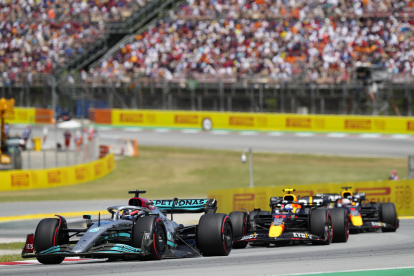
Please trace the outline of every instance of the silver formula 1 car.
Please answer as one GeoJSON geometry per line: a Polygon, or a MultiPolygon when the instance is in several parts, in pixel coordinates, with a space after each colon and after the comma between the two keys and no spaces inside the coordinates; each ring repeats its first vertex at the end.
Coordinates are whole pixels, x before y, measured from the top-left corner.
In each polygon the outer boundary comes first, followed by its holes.
{"type": "Polygon", "coordinates": [[[232,224],[228,215],[215,213],[217,209],[217,201],[213,199],[152,200],[138,197],[140,193],[145,193],[145,191],[132,191],[135,197],[130,199],[128,205],[120,205],[106,208],[112,217],[108,220],[99,220],[92,222],[90,215],[83,215],[87,222],[87,227],[83,229],[68,229],[66,219],[56,214],[57,218],[48,218],[40,221],[34,234],[29,234],[22,254],[22,258],[29,258],[36,257],[39,262],[45,264],[59,264],[67,257],[80,256],[88,258],[128,259],[149,260],[159,260],[166,257],[219,256],[226,256],[231,252],[233,239],[232,232],[232,224]],[[203,213],[198,225],[184,226],[173,221],[173,213],[203,213]],[[167,213],[171,213],[171,219],[167,219],[167,213]]]}

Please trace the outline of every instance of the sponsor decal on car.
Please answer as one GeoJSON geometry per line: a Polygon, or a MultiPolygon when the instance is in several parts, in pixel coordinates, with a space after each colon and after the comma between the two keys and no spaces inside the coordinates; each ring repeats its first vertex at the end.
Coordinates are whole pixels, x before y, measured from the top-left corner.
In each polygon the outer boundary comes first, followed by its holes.
{"type": "Polygon", "coordinates": [[[245,240],[254,239],[255,238],[257,234],[255,233],[253,234],[247,235],[241,238],[241,240],[245,240]]]}
{"type": "Polygon", "coordinates": [[[386,225],[386,223],[378,222],[371,222],[372,226],[379,227],[385,227],[386,225]]]}
{"type": "Polygon", "coordinates": [[[302,233],[294,232],[292,233],[294,237],[299,238],[307,238],[312,239],[312,235],[307,233],[302,233]]]}
{"type": "MultiPolygon", "coordinates": [[[[194,206],[203,205],[207,203],[207,200],[205,199],[182,199],[184,200],[179,200],[178,203],[174,206],[178,207],[189,206],[194,206]]],[[[158,206],[171,206],[173,202],[173,200],[154,200],[155,205],[158,206]]]]}
{"type": "Polygon", "coordinates": [[[102,227],[97,227],[95,228],[94,228],[88,231],[89,232],[97,232],[101,230],[102,229],[104,228],[102,227]]]}

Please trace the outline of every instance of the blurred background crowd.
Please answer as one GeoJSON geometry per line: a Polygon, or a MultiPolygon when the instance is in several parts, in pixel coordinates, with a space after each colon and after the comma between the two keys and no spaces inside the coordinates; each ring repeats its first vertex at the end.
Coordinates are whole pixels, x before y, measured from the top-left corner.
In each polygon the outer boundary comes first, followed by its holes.
{"type": "MultiPolygon", "coordinates": [[[[127,83],[133,76],[144,76],[169,80],[191,74],[193,78],[213,77],[218,78],[259,76],[288,82],[300,76],[303,81],[310,83],[340,83],[350,81],[352,68],[365,64],[388,69],[388,73],[408,79],[414,78],[414,0],[253,0],[189,0],[183,2],[143,32],[132,35],[128,42],[119,45],[117,50],[107,56],[94,68],[86,69],[94,76],[118,79],[127,83]]],[[[144,0],[22,0],[0,0],[0,70],[3,79],[13,82],[19,74],[51,73],[73,56],[82,52],[84,46],[91,43],[104,33],[106,24],[128,17],[135,6],[145,6],[144,0]]]]}

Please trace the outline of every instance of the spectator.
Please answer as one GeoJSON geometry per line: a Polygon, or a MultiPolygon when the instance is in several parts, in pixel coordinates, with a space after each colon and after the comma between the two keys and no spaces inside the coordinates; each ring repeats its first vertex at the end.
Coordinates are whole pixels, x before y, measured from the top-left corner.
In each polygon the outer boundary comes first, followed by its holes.
{"type": "Polygon", "coordinates": [[[67,129],[64,133],[64,137],[66,150],[68,150],[70,146],[70,140],[72,135],[71,134],[67,129]]]}
{"type": "Polygon", "coordinates": [[[392,170],[391,173],[390,178],[389,176],[389,180],[400,180],[399,175],[398,177],[397,172],[396,170],[392,170]]]}

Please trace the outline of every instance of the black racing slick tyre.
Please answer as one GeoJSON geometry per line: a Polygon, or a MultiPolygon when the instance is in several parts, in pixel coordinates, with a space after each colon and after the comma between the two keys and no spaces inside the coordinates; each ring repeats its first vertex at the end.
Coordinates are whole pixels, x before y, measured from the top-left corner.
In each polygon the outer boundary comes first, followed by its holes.
{"type": "Polygon", "coordinates": [[[381,222],[384,222],[393,226],[393,228],[382,228],[382,232],[396,232],[398,224],[397,220],[397,216],[395,208],[395,205],[392,203],[382,203],[380,206],[380,218],[381,222]]]}
{"type": "Polygon", "coordinates": [[[310,231],[311,233],[320,237],[324,237],[325,241],[312,241],[312,244],[317,245],[328,245],[332,242],[333,234],[332,222],[329,211],[325,209],[316,209],[311,212],[310,217],[310,231]],[[328,227],[327,236],[325,236],[325,225],[326,223],[328,227]]]}
{"type": "Polygon", "coordinates": [[[332,221],[332,225],[334,233],[332,240],[333,243],[343,242],[347,242],[347,241],[349,237],[349,223],[347,210],[343,208],[336,208],[334,209],[330,209],[329,211],[332,221]]]}
{"type": "Polygon", "coordinates": [[[149,246],[150,254],[139,259],[144,260],[161,260],[164,256],[166,252],[167,248],[167,240],[166,229],[162,219],[157,216],[145,216],[137,219],[134,223],[132,231],[132,245],[136,248],[142,248],[142,243],[143,237],[145,233],[149,233],[150,237],[153,241],[151,245],[149,246]]]}
{"type": "MultiPolygon", "coordinates": [[[[229,213],[229,216],[231,220],[232,224],[233,232],[233,239],[237,239],[245,235],[246,234],[246,230],[247,216],[245,212],[237,211],[229,213]]],[[[246,247],[248,243],[243,241],[244,242],[233,242],[233,249],[241,249],[246,247]]]]}
{"type": "MultiPolygon", "coordinates": [[[[48,218],[40,221],[36,229],[34,239],[34,250],[37,254],[54,246],[59,245],[59,220],[52,218],[48,218]]],[[[43,264],[60,264],[64,259],[64,257],[58,256],[54,256],[50,257],[36,257],[39,262],[43,264]]]]}
{"type": "Polygon", "coordinates": [[[233,244],[233,233],[231,220],[229,216],[225,214],[206,214],[201,216],[197,230],[196,241],[197,246],[200,252],[205,256],[226,256],[230,254],[233,244]]]}

